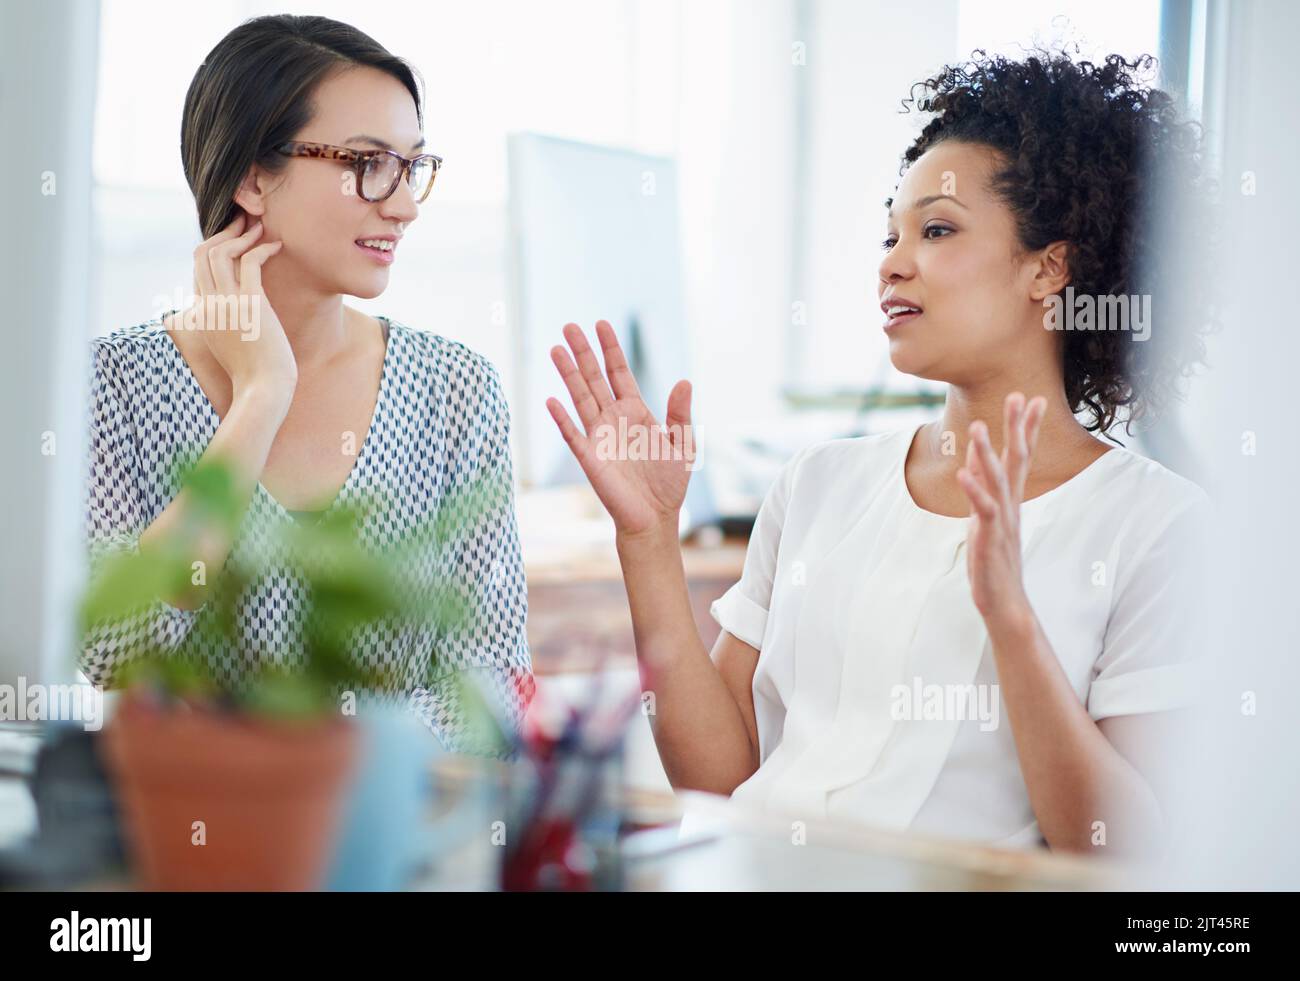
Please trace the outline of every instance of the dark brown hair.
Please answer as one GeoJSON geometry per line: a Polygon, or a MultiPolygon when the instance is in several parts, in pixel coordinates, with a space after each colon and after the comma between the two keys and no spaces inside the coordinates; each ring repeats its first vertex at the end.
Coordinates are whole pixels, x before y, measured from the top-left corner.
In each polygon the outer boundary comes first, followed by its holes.
{"type": "Polygon", "coordinates": [[[931,117],[902,158],[903,171],[939,142],[953,140],[991,147],[1001,155],[992,185],[1014,214],[1021,247],[1035,251],[1056,240],[1068,241],[1070,284],[1077,295],[1147,294],[1156,308],[1149,343],[1109,329],[1062,333],[1065,395],[1073,411],[1086,414],[1086,428],[1106,434],[1125,409],[1125,424],[1157,416],[1205,357],[1204,335],[1220,327],[1203,291],[1211,281],[1206,262],[1215,227],[1212,204],[1216,185],[1205,173],[1200,125],[1181,119],[1174,98],[1143,83],[1143,76],[1154,72],[1155,60],[1147,55],[1130,60],[1111,54],[1100,63],[1072,60],[1066,51],[1037,50],[1018,61],[976,50],[969,62],[947,66],[915,86],[903,109],[914,107],[931,117]]]}
{"type": "Polygon", "coordinates": [[[232,30],[210,51],[191,82],[185,99],[181,131],[181,156],[186,179],[196,200],[201,237],[207,239],[234,220],[239,210],[232,197],[254,163],[273,173],[281,171],[289,161],[273,148],[296,137],[315,115],[312,94],[320,82],[342,70],[365,65],[393,76],[411,92],[422,129],[422,99],[414,68],[355,27],[324,17],[281,14],[250,19],[232,30]]]}

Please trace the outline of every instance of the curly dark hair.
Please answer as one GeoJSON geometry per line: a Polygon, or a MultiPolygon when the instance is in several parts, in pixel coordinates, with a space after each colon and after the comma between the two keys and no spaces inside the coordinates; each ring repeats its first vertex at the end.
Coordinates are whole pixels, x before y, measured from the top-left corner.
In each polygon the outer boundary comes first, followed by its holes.
{"type": "Polygon", "coordinates": [[[1014,214],[1021,246],[1030,252],[1056,241],[1067,241],[1070,282],[1076,296],[1149,296],[1153,317],[1149,337],[1142,342],[1106,323],[1091,331],[1062,331],[1065,394],[1074,413],[1087,412],[1086,429],[1106,434],[1126,406],[1125,425],[1157,415],[1171,397],[1180,397],[1181,380],[1205,360],[1204,334],[1217,325],[1200,289],[1210,282],[1201,267],[1209,254],[1211,182],[1204,177],[1203,134],[1198,122],[1181,121],[1174,98],[1142,83],[1156,62],[1149,54],[1129,60],[1112,53],[1100,64],[1071,60],[1067,52],[1038,49],[1017,61],[975,50],[968,62],[948,66],[913,87],[903,106],[933,115],[901,158],[900,175],[926,151],[946,139],[987,146],[1000,152],[1002,163],[993,176],[993,188],[1014,214]]]}

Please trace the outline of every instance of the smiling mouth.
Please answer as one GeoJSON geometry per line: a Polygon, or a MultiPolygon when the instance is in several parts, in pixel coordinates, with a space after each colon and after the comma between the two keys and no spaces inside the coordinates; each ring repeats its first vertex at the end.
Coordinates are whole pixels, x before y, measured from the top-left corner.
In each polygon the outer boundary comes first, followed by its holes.
{"type": "Polygon", "coordinates": [[[378,240],[358,240],[354,244],[365,253],[376,261],[382,264],[389,264],[394,261],[395,247],[396,243],[389,241],[385,241],[381,244],[378,240]],[[364,244],[369,241],[373,244],[364,244]]]}
{"type": "Polygon", "coordinates": [[[887,319],[883,326],[886,331],[891,330],[910,322],[918,318],[922,315],[922,311],[914,308],[903,310],[896,310],[895,312],[886,314],[887,319]]]}

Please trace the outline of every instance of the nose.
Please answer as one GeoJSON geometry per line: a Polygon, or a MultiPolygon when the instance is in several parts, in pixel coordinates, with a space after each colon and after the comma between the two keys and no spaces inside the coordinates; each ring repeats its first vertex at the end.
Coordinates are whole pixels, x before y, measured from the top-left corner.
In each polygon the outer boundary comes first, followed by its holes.
{"type": "Polygon", "coordinates": [[[891,284],[910,279],[915,275],[915,265],[911,247],[901,236],[884,255],[878,269],[880,284],[878,292],[883,293],[884,289],[891,284]]]}
{"type": "Polygon", "coordinates": [[[379,213],[384,217],[405,224],[414,220],[418,215],[418,205],[415,201],[412,188],[404,173],[399,181],[398,186],[389,197],[379,203],[379,213]]]}

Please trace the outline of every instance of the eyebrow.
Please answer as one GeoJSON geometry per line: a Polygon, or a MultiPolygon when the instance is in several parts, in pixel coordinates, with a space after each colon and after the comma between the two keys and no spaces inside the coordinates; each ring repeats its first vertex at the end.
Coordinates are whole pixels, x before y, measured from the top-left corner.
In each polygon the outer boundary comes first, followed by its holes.
{"type": "MultiPolygon", "coordinates": [[[[938,195],[931,195],[917,200],[908,210],[917,210],[925,207],[937,201],[944,200],[950,201],[966,210],[970,210],[961,201],[954,196],[940,194],[938,195]]],[[[885,201],[889,217],[893,217],[893,208],[892,210],[893,199],[891,198],[885,201]]]]}
{"type": "MultiPolygon", "coordinates": [[[[381,149],[388,150],[394,150],[393,146],[385,141],[379,139],[372,136],[364,135],[357,135],[347,139],[345,143],[365,142],[376,146],[381,149]]],[[[421,149],[425,144],[425,139],[422,137],[419,141],[413,144],[411,148],[413,150],[421,149]]]]}

